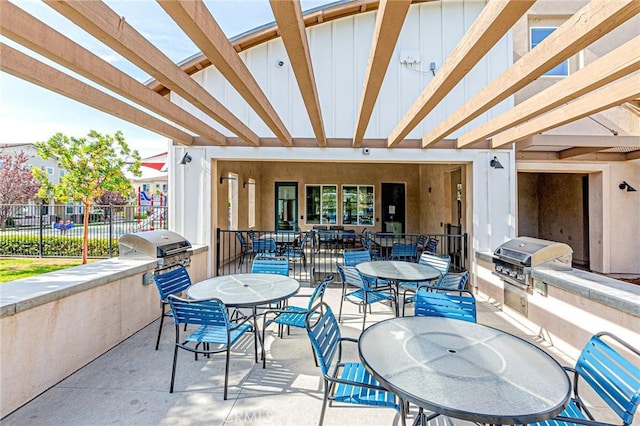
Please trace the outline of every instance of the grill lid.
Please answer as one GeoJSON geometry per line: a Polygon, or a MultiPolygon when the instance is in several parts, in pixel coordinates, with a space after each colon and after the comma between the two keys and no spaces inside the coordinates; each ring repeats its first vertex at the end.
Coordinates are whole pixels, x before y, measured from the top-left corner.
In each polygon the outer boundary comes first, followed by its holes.
{"type": "Polygon", "coordinates": [[[499,246],[494,252],[494,256],[506,262],[518,264],[529,267],[536,266],[546,262],[555,261],[569,267],[571,266],[573,249],[566,244],[523,236],[508,241],[499,246]]]}
{"type": "Polygon", "coordinates": [[[174,232],[167,230],[156,230],[152,231],[146,231],[126,234],[119,238],[120,254],[121,257],[137,257],[141,256],[146,257],[161,258],[185,252],[191,248],[190,242],[180,235],[174,232]]]}

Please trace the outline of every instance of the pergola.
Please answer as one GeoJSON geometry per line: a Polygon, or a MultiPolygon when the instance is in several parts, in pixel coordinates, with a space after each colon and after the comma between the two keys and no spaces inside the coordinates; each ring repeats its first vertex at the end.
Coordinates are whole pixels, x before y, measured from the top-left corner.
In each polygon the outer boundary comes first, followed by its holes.
{"type": "MultiPolygon", "coordinates": [[[[177,65],[103,2],[44,0],[48,5],[156,79],[146,86],[8,1],[0,2],[0,28],[3,35],[68,69],[129,100],[129,104],[2,43],[0,69],[6,72],[162,135],[182,145],[328,147],[360,147],[389,65],[409,7],[424,0],[343,1],[303,14],[299,2],[292,0],[269,0],[276,22],[231,40],[227,38],[204,3],[197,1],[158,0],[161,6],[203,53],[177,65]],[[305,28],[374,9],[378,10],[364,83],[352,138],[327,138],[317,89],[305,28]],[[281,36],[316,138],[296,138],[290,133],[238,52],[281,36]],[[276,136],[268,138],[259,136],[190,76],[210,65],[214,65],[276,136]],[[172,90],[235,135],[228,137],[164,97],[172,90]],[[140,107],[154,112],[168,121],[162,120],[144,111],[140,107]]],[[[640,118],[640,40],[638,36],[504,113],[454,139],[446,139],[449,135],[526,86],[549,70],[640,13],[640,2],[636,0],[592,0],[536,47],[525,54],[482,90],[449,115],[420,139],[405,138],[438,104],[533,5],[534,0],[493,0],[488,3],[432,79],[386,139],[366,140],[366,146],[396,148],[406,147],[471,149],[515,146],[516,159],[626,161],[640,158],[640,135],[573,136],[539,137],[546,131],[614,107],[627,108],[640,118]]]]}

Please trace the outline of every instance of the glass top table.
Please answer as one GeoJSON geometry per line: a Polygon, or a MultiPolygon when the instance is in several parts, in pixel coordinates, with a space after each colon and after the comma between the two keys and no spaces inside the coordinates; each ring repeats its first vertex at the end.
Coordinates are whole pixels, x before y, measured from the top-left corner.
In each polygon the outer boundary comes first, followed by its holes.
{"type": "MultiPolygon", "coordinates": [[[[187,296],[192,299],[210,299],[215,298],[219,299],[228,307],[243,307],[252,309],[254,329],[261,346],[261,357],[265,357],[264,343],[259,332],[257,317],[257,306],[266,305],[286,299],[296,294],[300,286],[297,280],[283,275],[258,273],[260,274],[235,274],[218,276],[195,283],[187,289],[187,296]]],[[[255,362],[259,362],[256,355],[255,362]]]]}
{"type": "Polygon", "coordinates": [[[538,347],[517,337],[490,327],[470,322],[438,317],[401,317],[380,322],[369,327],[361,334],[358,345],[360,357],[364,365],[381,384],[404,400],[439,414],[470,421],[494,424],[524,424],[546,420],[560,413],[568,402],[571,389],[569,378],[558,362],[538,347]]]}

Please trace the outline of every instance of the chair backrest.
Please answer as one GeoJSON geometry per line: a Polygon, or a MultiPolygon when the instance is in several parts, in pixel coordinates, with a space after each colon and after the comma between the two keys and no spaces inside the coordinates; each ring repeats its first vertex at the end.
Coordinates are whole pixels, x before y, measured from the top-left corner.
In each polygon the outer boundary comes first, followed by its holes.
{"type": "Polygon", "coordinates": [[[343,250],[343,257],[344,265],[349,266],[354,266],[360,263],[364,262],[371,261],[371,253],[367,250],[356,249],[358,250],[343,250]]]}
{"type": "Polygon", "coordinates": [[[437,249],[438,243],[439,242],[437,239],[433,238],[429,238],[429,239],[426,243],[424,250],[428,252],[435,253],[437,249]]]}
{"type": "Polygon", "coordinates": [[[328,375],[333,358],[337,351],[341,337],[339,326],[337,321],[330,307],[327,304],[323,303],[312,308],[306,317],[305,326],[320,367],[324,375],[328,375]],[[320,311],[320,315],[316,314],[320,311]]]}
{"type": "Polygon", "coordinates": [[[186,324],[213,326],[219,326],[228,328],[229,320],[226,307],[222,301],[218,299],[202,300],[186,300],[171,294],[168,298],[168,302],[171,308],[175,325],[186,324]]]}
{"type": "Polygon", "coordinates": [[[184,266],[181,266],[176,269],[160,274],[152,276],[158,290],[160,298],[163,301],[167,299],[169,295],[173,295],[178,294],[186,290],[192,283],[187,270],[184,266]]]}
{"type": "Polygon", "coordinates": [[[640,357],[640,351],[611,333],[602,332],[593,336],[583,349],[577,361],[575,369],[578,373],[623,421],[626,426],[633,423],[634,415],[640,403],[640,368],[636,360],[635,365],[604,341],[601,337],[607,337],[615,341],[633,353],[640,357]]]}
{"type": "Polygon", "coordinates": [[[336,264],[342,283],[362,288],[368,288],[366,280],[363,280],[360,274],[355,267],[343,265],[336,263],[336,264]]]}
{"type": "Polygon", "coordinates": [[[391,253],[391,258],[394,260],[413,261],[417,256],[417,244],[413,243],[393,243],[391,253]]]}
{"type": "Polygon", "coordinates": [[[274,238],[267,238],[261,237],[263,238],[258,238],[253,240],[253,247],[255,251],[260,252],[276,252],[276,242],[274,238]]]}
{"type": "Polygon", "coordinates": [[[253,261],[251,271],[253,273],[265,273],[276,274],[285,276],[289,276],[289,259],[285,257],[276,257],[256,256],[253,261]]]}
{"type": "Polygon", "coordinates": [[[246,246],[247,242],[242,232],[237,232],[235,233],[237,238],[243,247],[246,246]]]}
{"type": "Polygon", "coordinates": [[[423,234],[422,234],[418,236],[417,240],[417,244],[420,249],[424,249],[426,244],[428,240],[427,236],[423,234]]]}
{"type": "Polygon", "coordinates": [[[467,282],[471,274],[467,271],[462,273],[448,273],[440,278],[440,279],[436,285],[436,288],[441,289],[464,290],[467,282]]]}
{"type": "Polygon", "coordinates": [[[330,273],[314,290],[311,295],[309,301],[308,306],[309,311],[317,304],[322,303],[325,292],[329,283],[333,281],[334,275],[330,273]]]}
{"type": "Polygon", "coordinates": [[[299,249],[304,249],[308,238],[310,233],[306,232],[303,234],[301,241],[300,239],[299,249]]]}
{"type": "Polygon", "coordinates": [[[471,292],[465,290],[455,291],[420,287],[416,294],[414,311],[416,316],[432,316],[449,318],[475,322],[477,318],[475,298],[471,292]]]}
{"type": "Polygon", "coordinates": [[[436,269],[443,275],[447,274],[449,269],[451,260],[449,256],[441,256],[425,251],[420,255],[419,263],[423,264],[428,265],[436,269]]]}

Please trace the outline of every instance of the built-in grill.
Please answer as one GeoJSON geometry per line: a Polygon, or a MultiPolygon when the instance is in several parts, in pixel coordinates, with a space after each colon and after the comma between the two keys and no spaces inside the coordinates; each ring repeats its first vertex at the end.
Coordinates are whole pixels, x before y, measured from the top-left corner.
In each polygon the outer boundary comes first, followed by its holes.
{"type": "Polygon", "coordinates": [[[532,292],[533,285],[531,277],[531,269],[541,265],[549,266],[559,269],[570,270],[572,263],[572,248],[566,244],[523,236],[513,239],[502,244],[494,251],[493,260],[495,267],[494,274],[502,278],[504,285],[504,296],[505,304],[517,310],[526,315],[528,310],[527,294],[532,292]]]}
{"type": "Polygon", "coordinates": [[[191,246],[190,242],[180,235],[174,232],[166,230],[155,230],[132,233],[123,235],[119,240],[119,247],[120,257],[125,258],[158,258],[156,272],[157,272],[181,265],[186,266],[190,263],[191,251],[191,246]]]}

